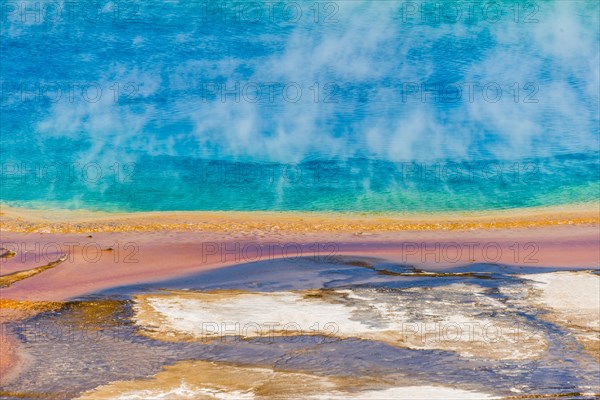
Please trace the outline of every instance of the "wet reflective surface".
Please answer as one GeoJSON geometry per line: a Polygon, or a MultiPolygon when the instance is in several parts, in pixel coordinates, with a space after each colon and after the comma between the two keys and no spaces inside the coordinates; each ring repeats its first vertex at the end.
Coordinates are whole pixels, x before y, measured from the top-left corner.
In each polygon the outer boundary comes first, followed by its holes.
{"type": "MultiPolygon", "coordinates": [[[[66,303],[60,310],[43,313],[7,329],[17,334],[27,358],[22,374],[3,389],[5,395],[29,394],[48,398],[73,398],[107,383],[147,378],[163,371],[163,367],[193,360],[228,362],[210,367],[226,376],[235,368],[253,366],[281,372],[310,374],[324,379],[338,379],[331,390],[385,390],[408,386],[442,386],[497,396],[526,396],[571,393],[570,398],[585,397],[600,392],[598,346],[598,316],[591,303],[600,278],[597,271],[571,271],[476,264],[435,273],[364,257],[269,261],[224,268],[175,280],[117,288],[66,303]],[[554,277],[563,288],[575,276],[591,293],[567,292],[570,307],[582,299],[581,309],[589,314],[580,316],[577,325],[556,317],[560,304],[542,304],[546,288],[532,278],[538,276],[554,277]],[[245,330],[233,327],[235,323],[260,327],[245,330]],[[280,326],[266,331],[266,321],[280,326]]],[[[203,398],[199,393],[166,391],[166,397],[145,394],[147,398],[203,398]]],[[[199,377],[208,367],[182,368],[199,377]]],[[[206,398],[237,398],[202,392],[206,398]]]]}

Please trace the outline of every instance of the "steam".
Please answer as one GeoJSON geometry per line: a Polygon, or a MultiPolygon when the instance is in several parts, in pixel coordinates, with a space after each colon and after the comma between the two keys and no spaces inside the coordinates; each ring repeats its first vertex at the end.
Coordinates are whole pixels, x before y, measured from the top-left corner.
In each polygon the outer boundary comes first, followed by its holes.
{"type": "MultiPolygon", "coordinates": [[[[315,23],[309,16],[298,23],[261,23],[257,24],[213,21],[212,25],[177,22],[179,15],[155,15],[151,6],[139,16],[146,23],[169,23],[173,32],[156,43],[151,28],[143,24],[123,30],[133,49],[144,50],[144,56],[129,60],[117,57],[87,74],[106,91],[100,102],[57,102],[36,116],[35,132],[43,137],[85,138],[91,143],[85,157],[133,157],[132,153],[285,162],[295,162],[311,158],[337,158],[366,157],[394,161],[448,158],[465,159],[490,155],[504,160],[587,151],[598,149],[599,60],[598,4],[573,1],[538,2],[537,23],[518,23],[507,17],[497,22],[422,23],[419,19],[403,22],[403,2],[338,1],[337,23],[315,23]],[[466,92],[458,103],[421,102],[420,93],[403,98],[403,82],[444,84],[476,82],[482,86],[493,81],[503,89],[501,101],[488,102],[479,94],[469,103],[466,92]],[[206,82],[223,84],[229,89],[253,83],[276,82],[300,86],[303,94],[295,103],[278,96],[271,102],[263,90],[260,101],[234,101],[234,94],[222,98],[218,92],[203,93],[206,82]],[[107,88],[116,83],[136,82],[140,87],[133,102],[114,102],[107,88]],[[537,85],[536,104],[522,101],[534,91],[523,88],[528,82],[537,85]],[[335,84],[334,103],[324,102],[326,83],[335,84]],[[519,102],[514,102],[512,89],[515,82],[520,85],[519,102]],[[320,100],[315,102],[313,86],[319,82],[320,100]]],[[[3,27],[3,35],[23,41],[31,26],[3,27]]],[[[179,10],[186,11],[184,3],[174,3],[179,10]]],[[[309,3],[298,3],[308,12],[309,3]]]]}

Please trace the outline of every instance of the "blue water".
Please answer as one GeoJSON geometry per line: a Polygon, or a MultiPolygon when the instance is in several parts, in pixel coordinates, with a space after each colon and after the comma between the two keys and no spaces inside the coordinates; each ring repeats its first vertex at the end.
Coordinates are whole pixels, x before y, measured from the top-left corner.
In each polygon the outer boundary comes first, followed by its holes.
{"type": "Polygon", "coordinates": [[[328,2],[219,2],[161,1],[93,2],[3,2],[1,12],[1,181],[0,202],[18,206],[95,209],[113,211],[200,210],[436,211],[497,209],[591,202],[599,200],[600,3],[591,1],[455,2],[346,1],[328,2]]]}

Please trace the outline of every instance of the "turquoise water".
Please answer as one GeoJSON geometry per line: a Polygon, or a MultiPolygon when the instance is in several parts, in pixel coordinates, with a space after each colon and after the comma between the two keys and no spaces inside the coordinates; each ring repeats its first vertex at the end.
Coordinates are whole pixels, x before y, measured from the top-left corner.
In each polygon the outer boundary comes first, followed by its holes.
{"type": "Polygon", "coordinates": [[[17,206],[97,209],[115,211],[180,210],[432,211],[497,209],[592,202],[600,198],[599,172],[600,2],[570,0],[527,2],[402,2],[398,1],[276,2],[101,2],[94,3],[10,2],[2,3],[1,50],[1,202],[17,206]]]}

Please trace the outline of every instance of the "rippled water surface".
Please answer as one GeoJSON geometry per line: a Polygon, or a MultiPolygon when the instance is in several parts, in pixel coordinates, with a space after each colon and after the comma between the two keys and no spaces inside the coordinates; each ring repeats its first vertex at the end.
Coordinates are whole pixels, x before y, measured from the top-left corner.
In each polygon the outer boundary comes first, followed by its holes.
{"type": "Polygon", "coordinates": [[[40,16],[6,6],[0,31],[2,95],[1,125],[3,201],[19,206],[98,209],[112,211],[176,210],[251,210],[432,211],[512,208],[596,201],[598,196],[599,53],[599,2],[579,0],[472,2],[461,0],[447,4],[394,1],[252,2],[252,10],[241,9],[245,2],[135,1],[98,3],[98,9],[79,2],[65,3],[62,13],[44,3],[24,2],[22,7],[39,8],[40,16]]]}

